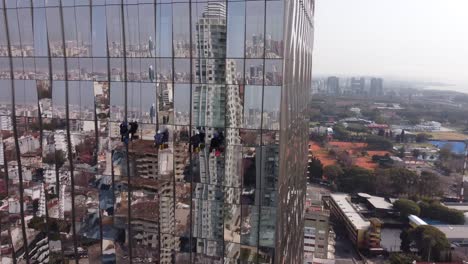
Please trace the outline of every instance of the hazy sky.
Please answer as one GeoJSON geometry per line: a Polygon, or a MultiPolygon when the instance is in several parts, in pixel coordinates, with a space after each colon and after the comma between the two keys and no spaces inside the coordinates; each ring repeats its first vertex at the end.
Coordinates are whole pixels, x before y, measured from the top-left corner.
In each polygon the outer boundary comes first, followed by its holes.
{"type": "Polygon", "coordinates": [[[314,74],[361,75],[378,75],[382,76],[435,81],[450,83],[468,83],[468,0],[316,0],[314,66],[314,74]]]}

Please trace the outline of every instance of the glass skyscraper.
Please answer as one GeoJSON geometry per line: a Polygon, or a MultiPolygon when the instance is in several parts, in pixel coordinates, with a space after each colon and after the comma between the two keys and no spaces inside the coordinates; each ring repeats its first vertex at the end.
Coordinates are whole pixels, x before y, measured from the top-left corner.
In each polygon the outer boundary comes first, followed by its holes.
{"type": "Polygon", "coordinates": [[[231,0],[227,1],[179,0],[0,0],[0,259],[3,263],[302,263],[303,213],[307,151],[307,106],[311,80],[314,0],[231,0]]]}

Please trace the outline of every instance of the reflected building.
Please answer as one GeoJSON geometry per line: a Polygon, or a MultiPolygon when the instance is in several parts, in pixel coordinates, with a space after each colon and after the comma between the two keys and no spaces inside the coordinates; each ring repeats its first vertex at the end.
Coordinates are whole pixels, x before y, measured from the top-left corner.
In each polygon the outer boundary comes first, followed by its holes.
{"type": "Polygon", "coordinates": [[[157,0],[107,1],[16,1],[0,0],[0,167],[1,263],[8,263],[168,263],[302,263],[303,208],[307,146],[307,108],[311,79],[314,0],[190,1],[157,0]]]}

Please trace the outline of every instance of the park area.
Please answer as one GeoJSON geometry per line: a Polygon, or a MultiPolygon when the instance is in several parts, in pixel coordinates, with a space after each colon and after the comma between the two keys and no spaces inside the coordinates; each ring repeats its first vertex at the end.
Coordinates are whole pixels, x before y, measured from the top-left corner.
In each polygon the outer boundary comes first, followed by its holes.
{"type": "Polygon", "coordinates": [[[327,142],[322,146],[316,142],[311,141],[310,143],[312,155],[320,160],[324,167],[330,165],[334,165],[340,162],[350,166],[354,165],[360,167],[371,170],[377,169],[379,165],[371,160],[374,155],[383,156],[390,153],[386,151],[373,151],[367,150],[367,143],[360,143],[336,141],[327,142]]]}

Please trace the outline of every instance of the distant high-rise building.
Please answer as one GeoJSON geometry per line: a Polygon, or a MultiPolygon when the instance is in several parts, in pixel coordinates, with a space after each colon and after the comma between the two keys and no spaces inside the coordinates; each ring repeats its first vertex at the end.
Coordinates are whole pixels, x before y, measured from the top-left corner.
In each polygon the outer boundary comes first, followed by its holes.
{"type": "Polygon", "coordinates": [[[303,263],[305,177],[308,139],[307,106],[310,98],[315,0],[247,1],[73,1],[38,1],[28,5],[15,1],[0,0],[0,120],[1,153],[0,171],[5,177],[5,200],[0,203],[10,205],[1,214],[2,263],[66,263],[216,263],[303,263]]]}
{"type": "Polygon", "coordinates": [[[382,78],[372,78],[370,82],[370,95],[375,97],[378,96],[382,96],[384,95],[383,80],[382,78]]]}
{"type": "Polygon", "coordinates": [[[350,89],[351,87],[351,92],[357,94],[364,94],[365,92],[365,79],[366,78],[362,77],[358,79],[354,77],[352,77],[351,80],[350,89]]]}
{"type": "Polygon", "coordinates": [[[339,78],[334,76],[330,76],[332,77],[328,77],[327,82],[327,92],[330,94],[336,95],[340,95],[341,93],[341,91],[339,82],[339,78]]]}

